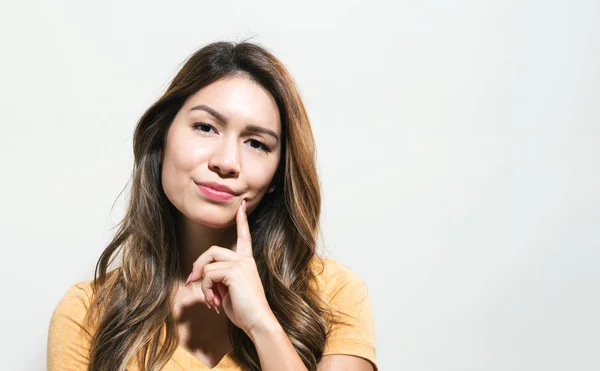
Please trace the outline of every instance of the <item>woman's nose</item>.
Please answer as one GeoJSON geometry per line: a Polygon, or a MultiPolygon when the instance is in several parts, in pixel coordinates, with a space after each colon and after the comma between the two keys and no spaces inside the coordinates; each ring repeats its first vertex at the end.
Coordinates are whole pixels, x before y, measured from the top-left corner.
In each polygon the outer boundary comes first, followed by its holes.
{"type": "Polygon", "coordinates": [[[230,177],[234,177],[238,175],[240,171],[240,160],[238,147],[234,140],[222,141],[217,145],[209,160],[209,168],[223,176],[230,177]]]}

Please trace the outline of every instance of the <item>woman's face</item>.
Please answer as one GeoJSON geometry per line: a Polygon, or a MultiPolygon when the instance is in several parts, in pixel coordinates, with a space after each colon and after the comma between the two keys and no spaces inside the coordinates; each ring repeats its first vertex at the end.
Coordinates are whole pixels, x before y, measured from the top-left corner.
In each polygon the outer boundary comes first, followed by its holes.
{"type": "Polygon", "coordinates": [[[176,115],[168,131],[163,157],[162,176],[163,190],[170,201],[187,219],[215,228],[221,228],[234,224],[236,212],[242,200],[246,199],[248,213],[255,208],[266,193],[272,190],[271,183],[280,159],[281,126],[279,110],[272,96],[262,87],[245,76],[234,76],[219,80],[201,89],[188,99],[176,115]],[[215,191],[214,187],[229,187],[226,191],[215,191]]]}

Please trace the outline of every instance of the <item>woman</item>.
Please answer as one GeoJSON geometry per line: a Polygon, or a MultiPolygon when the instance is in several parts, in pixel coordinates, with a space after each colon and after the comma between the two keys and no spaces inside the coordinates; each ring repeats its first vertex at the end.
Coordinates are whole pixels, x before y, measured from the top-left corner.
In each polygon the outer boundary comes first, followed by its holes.
{"type": "Polygon", "coordinates": [[[116,234],[98,261],[94,280],[78,283],[69,289],[53,312],[48,335],[48,370],[162,370],[376,370],[372,312],[366,286],[356,274],[332,260],[315,255],[320,211],[320,193],[314,155],[314,142],[309,120],[292,78],[282,64],[266,50],[251,43],[216,42],[198,50],[182,67],[162,97],[143,114],[135,130],[132,187],[128,208],[116,234]],[[122,260],[118,268],[109,270],[109,265],[119,253],[122,260]]]}

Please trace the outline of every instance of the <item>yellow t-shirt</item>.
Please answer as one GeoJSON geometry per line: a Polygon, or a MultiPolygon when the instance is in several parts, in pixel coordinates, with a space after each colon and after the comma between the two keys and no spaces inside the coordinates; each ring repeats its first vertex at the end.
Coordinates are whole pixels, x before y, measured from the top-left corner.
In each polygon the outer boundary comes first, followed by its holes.
{"type": "MultiPolygon", "coordinates": [[[[349,315],[342,318],[349,325],[334,325],[326,344],[323,354],[344,354],[358,356],[369,360],[377,371],[375,360],[375,342],[372,310],[367,288],[360,276],[342,265],[329,258],[323,258],[324,268],[315,281],[320,293],[330,304],[334,310],[339,310],[349,315]]],[[[54,310],[50,322],[47,347],[47,366],[49,371],[68,370],[87,370],[91,337],[93,332],[83,327],[83,319],[90,305],[92,292],[91,281],[85,281],[76,284],[69,288],[54,310]]],[[[172,356],[162,370],[167,371],[196,370],[210,370],[190,353],[178,346],[172,356]]],[[[229,370],[242,370],[228,352],[212,370],[220,371],[229,370]]],[[[321,272],[320,260],[315,258],[313,266],[317,273],[321,272]]]]}

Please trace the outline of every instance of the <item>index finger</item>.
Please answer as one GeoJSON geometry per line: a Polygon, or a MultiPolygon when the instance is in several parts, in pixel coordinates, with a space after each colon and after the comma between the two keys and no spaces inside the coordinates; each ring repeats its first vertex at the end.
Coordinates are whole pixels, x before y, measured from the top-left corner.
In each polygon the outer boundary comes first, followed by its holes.
{"type": "Polygon", "coordinates": [[[238,209],[236,216],[237,240],[236,247],[235,251],[241,254],[249,256],[253,256],[252,250],[250,230],[246,213],[246,201],[243,199],[242,203],[238,209]]]}

